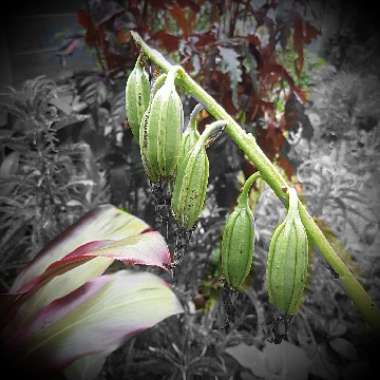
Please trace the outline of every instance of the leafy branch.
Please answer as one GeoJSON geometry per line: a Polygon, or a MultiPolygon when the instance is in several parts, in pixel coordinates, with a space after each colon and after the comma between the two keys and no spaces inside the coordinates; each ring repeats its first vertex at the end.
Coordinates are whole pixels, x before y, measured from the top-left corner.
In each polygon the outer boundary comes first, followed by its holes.
{"type": "MultiPolygon", "coordinates": [[[[225,130],[229,136],[239,147],[245,154],[250,161],[256,166],[260,173],[262,178],[266,181],[280,200],[287,206],[288,204],[288,191],[289,187],[286,181],[258,145],[254,136],[250,133],[246,133],[222,106],[188,75],[184,69],[180,68],[177,73],[177,77],[185,91],[205,106],[209,113],[218,120],[226,120],[228,123],[225,130]]],[[[310,240],[318,248],[322,255],[339,277],[348,295],[353,301],[364,319],[376,330],[380,330],[380,311],[364,288],[337,254],[303,204],[300,201],[299,208],[300,215],[310,240]]],[[[145,55],[164,72],[168,72],[173,66],[165,58],[161,53],[147,45],[143,40],[138,33],[131,31],[132,37],[145,55]]]]}

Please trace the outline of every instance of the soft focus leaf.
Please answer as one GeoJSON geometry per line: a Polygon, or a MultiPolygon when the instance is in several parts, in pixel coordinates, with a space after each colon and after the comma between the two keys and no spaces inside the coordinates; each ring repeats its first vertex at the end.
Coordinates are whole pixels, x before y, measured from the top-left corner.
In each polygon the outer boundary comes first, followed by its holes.
{"type": "Polygon", "coordinates": [[[341,320],[337,318],[330,320],[328,323],[328,330],[327,328],[330,337],[338,337],[343,335],[346,334],[347,330],[347,326],[342,322],[342,320],[341,320]]]}
{"type": "Polygon", "coordinates": [[[97,38],[96,33],[96,29],[91,19],[91,17],[89,13],[83,10],[79,10],[77,13],[77,18],[78,22],[86,31],[85,42],[91,47],[95,46],[97,38]]]}
{"type": "Polygon", "coordinates": [[[264,357],[263,352],[254,346],[249,346],[244,343],[226,349],[226,352],[233,357],[244,367],[249,369],[256,375],[260,377],[266,378],[267,371],[265,367],[264,357]]]}
{"type": "Polygon", "coordinates": [[[114,260],[104,257],[97,257],[97,258],[73,268],[62,274],[56,276],[32,293],[25,293],[18,303],[21,304],[13,318],[8,323],[8,331],[12,331],[12,326],[15,328],[21,324],[25,324],[33,318],[39,310],[53,301],[66,295],[78,288],[90,280],[98,276],[102,275],[112,262],[114,260]]]}
{"type": "Polygon", "coordinates": [[[197,4],[197,1],[189,0],[177,0],[176,2],[182,7],[187,7],[193,11],[195,13],[199,12],[200,10],[200,5],[197,4]]]}
{"type": "Polygon", "coordinates": [[[136,235],[149,228],[145,222],[136,217],[116,208],[111,205],[103,205],[88,213],[72,226],[54,240],[44,249],[38,254],[34,261],[21,272],[16,279],[10,291],[12,293],[17,293],[30,281],[35,277],[40,275],[54,262],[61,259],[80,246],[86,243],[96,240],[120,240],[136,235]]]}
{"type": "Polygon", "coordinates": [[[235,358],[242,366],[251,370],[256,376],[268,379],[290,379],[298,380],[307,379],[310,365],[310,361],[303,350],[288,342],[284,341],[280,344],[267,343],[263,351],[258,350],[255,346],[248,346],[244,343],[227,349],[225,351],[235,358]]]}
{"type": "Polygon", "coordinates": [[[102,353],[100,354],[88,355],[82,358],[77,359],[64,370],[65,377],[70,380],[90,380],[95,378],[101,370],[105,362],[107,355],[102,353]]]}
{"type": "Polygon", "coordinates": [[[222,59],[222,73],[228,73],[230,78],[230,84],[232,92],[232,98],[234,106],[238,109],[238,99],[237,95],[238,83],[241,82],[242,77],[242,73],[241,66],[238,53],[234,49],[217,46],[222,59]]]}
{"type": "Polygon", "coordinates": [[[147,232],[119,240],[113,240],[93,241],[82,245],[61,259],[54,262],[39,276],[37,276],[23,287],[22,291],[26,292],[60,274],[64,273],[77,266],[89,260],[99,257],[109,258],[109,261],[91,261],[93,267],[100,265],[101,269],[107,263],[110,265],[115,258],[128,264],[136,264],[155,265],[164,268],[170,263],[170,254],[163,238],[157,231],[147,231],[147,232]]]}
{"type": "Polygon", "coordinates": [[[264,349],[265,361],[268,374],[275,375],[277,379],[307,380],[310,366],[310,361],[302,349],[286,341],[283,341],[279,344],[267,343],[264,349]]]}
{"type": "Polygon", "coordinates": [[[19,152],[13,152],[8,155],[5,158],[1,164],[0,169],[0,177],[7,177],[16,173],[18,169],[20,156],[19,152]]]}
{"type": "Polygon", "coordinates": [[[192,31],[193,24],[195,20],[195,14],[192,12],[190,17],[186,18],[185,14],[183,10],[179,5],[174,3],[173,5],[169,7],[169,11],[171,15],[176,21],[182,32],[185,39],[189,39],[188,38],[192,31]]]}
{"type": "Polygon", "coordinates": [[[302,16],[296,15],[294,22],[294,29],[293,40],[294,48],[297,54],[297,57],[294,63],[295,65],[295,70],[298,76],[300,76],[302,72],[304,64],[304,45],[308,44],[321,33],[319,30],[309,23],[302,19],[302,16]]]}
{"type": "Polygon", "coordinates": [[[17,334],[14,341],[21,353],[20,360],[27,363],[41,363],[50,368],[64,368],[78,359],[82,360],[89,355],[105,355],[111,353],[129,337],[156,324],[165,318],[183,311],[182,307],[174,294],[165,282],[155,275],[148,273],[135,273],[127,271],[120,271],[110,275],[105,275],[92,280],[69,294],[53,302],[41,310],[35,319],[17,334]]]}
{"type": "Polygon", "coordinates": [[[295,61],[295,70],[298,76],[300,76],[303,69],[304,59],[303,48],[304,50],[303,28],[303,21],[301,17],[296,17],[294,23],[294,31],[293,40],[294,48],[298,55],[295,61]]]}
{"type": "Polygon", "coordinates": [[[179,38],[171,34],[167,33],[163,31],[158,31],[160,32],[157,32],[152,36],[154,39],[159,41],[161,46],[170,52],[175,51],[178,49],[180,40],[179,38]]]}
{"type": "Polygon", "coordinates": [[[336,338],[332,340],[330,340],[329,344],[334,351],[340,355],[344,359],[353,361],[358,359],[358,357],[357,352],[355,348],[350,342],[345,339],[341,338],[336,338]]]}
{"type": "Polygon", "coordinates": [[[205,47],[205,46],[209,46],[216,42],[216,38],[212,31],[208,31],[208,32],[196,34],[198,39],[196,43],[195,44],[196,48],[201,49],[205,47]]]}
{"type": "Polygon", "coordinates": [[[334,380],[339,377],[339,373],[338,369],[330,360],[330,356],[327,352],[325,345],[318,345],[318,348],[312,360],[310,368],[310,373],[322,379],[327,380],[334,380]]]}
{"type": "MultiPolygon", "coordinates": [[[[170,254],[164,239],[157,231],[148,231],[129,236],[125,239],[115,240],[94,241],[80,246],[61,259],[58,259],[47,267],[43,273],[35,277],[21,288],[17,293],[24,293],[22,303],[14,317],[9,322],[8,330],[13,326],[17,326],[25,323],[32,319],[39,310],[58,298],[65,296],[88,281],[102,274],[112,263],[116,259],[128,264],[137,264],[154,265],[164,268],[170,263],[170,254]]],[[[127,213],[119,214],[122,220],[128,215],[128,218],[135,218],[128,223],[132,230],[137,231],[146,227],[145,223],[127,213]],[[133,223],[137,223],[137,227],[133,228],[133,223]]],[[[107,235],[119,237],[116,230],[107,235]]],[[[124,230],[124,226],[118,224],[120,230],[124,230]]]]}

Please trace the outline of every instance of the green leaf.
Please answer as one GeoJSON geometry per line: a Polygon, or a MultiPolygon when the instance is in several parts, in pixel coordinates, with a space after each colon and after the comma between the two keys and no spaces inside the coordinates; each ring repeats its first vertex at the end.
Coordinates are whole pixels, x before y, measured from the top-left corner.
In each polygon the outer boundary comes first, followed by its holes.
{"type": "Polygon", "coordinates": [[[111,205],[103,205],[90,212],[85,215],[75,224],[60,235],[38,254],[34,261],[21,272],[16,279],[10,291],[12,293],[17,293],[30,281],[37,276],[41,275],[52,263],[62,258],[80,246],[91,241],[110,240],[120,240],[140,233],[150,227],[145,222],[134,216],[122,211],[111,205]]]}
{"type": "MultiPolygon", "coordinates": [[[[67,371],[72,373],[78,371],[78,363],[74,362],[80,359],[82,364],[89,364],[90,356],[94,355],[101,359],[116,349],[129,337],[141,331],[151,327],[162,320],[172,315],[183,312],[183,308],[174,294],[166,283],[155,275],[148,273],[136,273],[128,271],[121,271],[108,275],[104,275],[90,281],[64,297],[56,300],[41,310],[33,321],[24,328],[20,325],[14,340],[19,348],[21,363],[39,363],[48,368],[65,368],[71,364],[75,365],[67,371]],[[89,361],[83,361],[87,356],[89,361]]],[[[82,368],[86,373],[90,369],[82,368]]]]}
{"type": "Polygon", "coordinates": [[[112,206],[102,206],[86,215],[74,226],[70,228],[61,235],[37,257],[35,261],[18,277],[10,292],[12,294],[24,294],[21,305],[13,318],[9,318],[8,331],[12,325],[16,327],[31,320],[39,310],[58,298],[63,297],[92,279],[103,274],[116,258],[128,264],[136,264],[155,265],[163,268],[170,264],[170,254],[164,239],[158,232],[148,230],[148,225],[141,220],[112,206]],[[98,241],[99,237],[107,239],[98,241]]]}
{"type": "Polygon", "coordinates": [[[302,349],[284,340],[281,344],[274,344],[267,342],[262,352],[254,346],[248,346],[243,343],[239,345],[226,349],[226,352],[235,358],[242,366],[251,370],[256,376],[267,379],[288,380],[286,379],[299,380],[307,380],[310,366],[310,361],[302,349]]]}

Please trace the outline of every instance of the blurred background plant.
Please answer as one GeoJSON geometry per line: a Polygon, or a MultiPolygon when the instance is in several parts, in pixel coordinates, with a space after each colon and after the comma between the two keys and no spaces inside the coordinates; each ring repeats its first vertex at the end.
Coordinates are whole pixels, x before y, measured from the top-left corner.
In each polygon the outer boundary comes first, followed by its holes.
{"type": "Polygon", "coordinates": [[[1,216],[1,245],[3,252],[1,259],[2,280],[6,282],[5,274],[15,273],[14,269],[23,265],[28,261],[59,232],[72,223],[86,210],[106,201],[108,197],[107,186],[104,175],[96,165],[91,148],[85,141],[74,141],[58,137],[69,123],[85,121],[82,115],[68,114],[60,100],[60,89],[54,81],[42,76],[26,82],[20,90],[10,89],[7,100],[3,105],[10,115],[10,123],[2,129],[1,142],[2,163],[0,169],[2,211],[1,216]]]}
{"type": "MultiPolygon", "coordinates": [[[[166,237],[171,250],[183,250],[183,260],[175,270],[175,287],[187,308],[184,316],[165,322],[136,338],[109,357],[100,378],[192,378],[268,378],[274,370],[265,357],[276,357],[281,371],[281,355],[291,352],[295,361],[306,362],[302,378],[348,379],[359,370],[368,372],[372,358],[367,351],[371,341],[363,332],[362,324],[336,278],[316,252],[312,252],[309,283],[304,306],[288,327],[268,302],[265,287],[265,265],[270,236],[286,210],[263,183],[252,191],[251,200],[254,207],[256,240],[254,268],[247,294],[236,294],[224,288],[219,276],[218,257],[220,238],[226,216],[233,206],[244,178],[255,170],[226,136],[219,137],[209,149],[210,177],[206,207],[190,239],[183,240],[170,216],[158,212],[168,203],[165,194],[152,192],[143,170],[137,145],[133,138],[125,117],[124,84],[138,54],[128,32],[137,30],[146,41],[174,62],[178,62],[249,132],[254,134],[262,148],[300,192],[310,210],[343,259],[359,277],[374,298],[379,303],[378,179],[380,82],[375,63],[379,55],[370,38],[356,29],[348,15],[333,37],[324,35],[327,2],[219,1],[120,1],[88,0],[75,15],[83,33],[59,33],[61,43],[55,52],[64,68],[83,44],[98,64],[90,70],[66,70],[53,81],[43,76],[27,81],[20,90],[11,90],[3,104],[9,115],[8,122],[1,130],[1,254],[0,277],[5,289],[9,286],[18,268],[37,253],[40,247],[86,211],[101,203],[110,201],[145,220],[166,237]],[[318,49],[321,39],[327,52],[321,59],[318,49]],[[280,342],[286,334],[288,341],[273,347],[269,341],[280,342]],[[341,42],[348,35],[352,44],[341,42]],[[252,357],[253,364],[243,358],[252,357]],[[365,51],[365,60],[358,58],[365,51]]],[[[193,109],[194,100],[183,96],[186,116],[193,109]]],[[[204,111],[199,120],[200,130],[211,120],[204,111]]],[[[158,74],[147,62],[151,78],[158,74]]]]}

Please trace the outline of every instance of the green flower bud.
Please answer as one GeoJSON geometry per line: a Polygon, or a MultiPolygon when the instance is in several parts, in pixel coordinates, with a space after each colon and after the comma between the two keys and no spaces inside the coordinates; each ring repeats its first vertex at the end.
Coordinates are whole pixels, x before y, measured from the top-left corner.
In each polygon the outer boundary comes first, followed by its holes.
{"type": "Polygon", "coordinates": [[[289,203],[288,212],[284,222],[277,227],[274,232],[270,243],[266,273],[267,287],[270,302],[276,306],[279,310],[288,315],[296,313],[303,301],[303,297],[308,267],[308,244],[307,235],[301,220],[298,209],[298,197],[295,189],[289,188],[289,203]]]}
{"type": "Polygon", "coordinates": [[[150,86],[148,76],[142,65],[141,66],[140,58],[138,58],[135,66],[128,78],[126,86],[126,108],[127,118],[133,134],[137,141],[139,140],[139,130],[141,121],[146,110],[148,108],[150,95],[150,86]]]}
{"type": "Polygon", "coordinates": [[[184,158],[180,161],[180,165],[177,171],[172,198],[171,205],[174,216],[178,224],[190,230],[193,227],[204,207],[207,189],[209,172],[209,163],[205,146],[207,139],[214,130],[226,125],[226,121],[217,121],[206,127],[206,128],[192,149],[189,150],[184,158]]]}
{"type": "Polygon", "coordinates": [[[227,218],[226,224],[224,229],[221,248],[222,254],[222,267],[225,278],[229,286],[238,290],[242,290],[245,281],[251,270],[254,250],[254,240],[253,215],[248,203],[249,195],[249,191],[252,185],[259,176],[258,171],[248,178],[238,199],[237,204],[234,210],[227,218]]]}
{"type": "Polygon", "coordinates": [[[164,84],[157,91],[152,98],[151,103],[142,123],[140,133],[140,147],[141,155],[146,173],[152,182],[157,182],[162,178],[169,178],[174,175],[179,156],[182,136],[183,114],[183,109],[181,100],[175,88],[174,80],[178,67],[174,67],[168,74],[164,84]]]}

